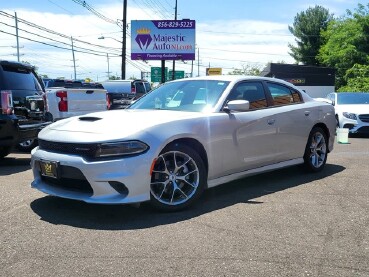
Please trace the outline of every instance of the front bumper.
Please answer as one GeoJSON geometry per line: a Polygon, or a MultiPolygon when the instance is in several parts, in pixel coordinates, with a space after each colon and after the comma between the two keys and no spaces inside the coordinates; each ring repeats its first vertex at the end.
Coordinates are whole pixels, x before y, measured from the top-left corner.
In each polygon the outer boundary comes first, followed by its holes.
{"type": "Polygon", "coordinates": [[[47,194],[59,197],[83,201],[89,203],[112,204],[138,203],[146,201],[150,199],[150,167],[153,160],[149,152],[138,156],[100,161],[87,161],[80,156],[47,152],[36,147],[32,152],[31,165],[34,177],[34,180],[31,185],[34,188],[47,194]],[[57,162],[62,172],[59,180],[51,180],[41,175],[41,171],[39,165],[39,161],[50,161],[57,162]]]}
{"type": "Polygon", "coordinates": [[[369,122],[365,122],[359,119],[359,118],[356,120],[350,119],[343,117],[340,121],[339,126],[340,124],[340,128],[348,128],[350,133],[355,134],[353,133],[362,134],[369,134],[369,122]]]}

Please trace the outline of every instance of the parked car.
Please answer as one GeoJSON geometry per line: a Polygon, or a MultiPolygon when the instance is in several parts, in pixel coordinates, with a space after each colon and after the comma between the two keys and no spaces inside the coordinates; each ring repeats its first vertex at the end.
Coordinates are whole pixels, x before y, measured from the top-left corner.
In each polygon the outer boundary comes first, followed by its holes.
{"type": "Polygon", "coordinates": [[[151,90],[151,86],[149,82],[144,80],[112,80],[106,81],[101,83],[103,87],[107,90],[107,95],[108,109],[121,109],[125,108],[129,105],[135,100],[139,98],[151,90]]]}
{"type": "Polygon", "coordinates": [[[35,146],[26,142],[33,142],[39,132],[42,128],[50,123],[44,118],[44,90],[42,81],[37,75],[31,65],[10,61],[0,60],[0,104],[1,108],[0,121],[0,159],[9,154],[13,148],[17,146],[21,149],[29,149],[35,146]]]}
{"type": "Polygon", "coordinates": [[[337,124],[339,128],[348,128],[350,133],[356,133],[369,134],[369,93],[361,92],[343,92],[339,93],[332,93],[328,94],[327,99],[331,101],[335,108],[336,120],[337,118],[337,124]]]}
{"type": "Polygon", "coordinates": [[[39,133],[39,146],[32,151],[31,165],[35,176],[31,186],[49,195],[102,204],[131,203],[149,201],[161,210],[173,211],[183,209],[198,200],[204,189],[212,187],[250,175],[303,163],[307,170],[314,172],[323,170],[329,152],[333,149],[336,123],[333,106],[327,103],[316,101],[293,85],[281,80],[263,77],[209,76],[177,80],[166,83],[143,96],[126,109],[90,114],[61,121],[52,124],[39,133]]]}
{"type": "Polygon", "coordinates": [[[47,87],[45,97],[47,105],[45,114],[50,120],[55,121],[67,118],[73,116],[78,116],[93,112],[103,111],[107,111],[107,92],[100,84],[90,83],[84,83],[77,81],[68,81],[60,80],[60,81],[52,83],[58,87],[47,87]]]}

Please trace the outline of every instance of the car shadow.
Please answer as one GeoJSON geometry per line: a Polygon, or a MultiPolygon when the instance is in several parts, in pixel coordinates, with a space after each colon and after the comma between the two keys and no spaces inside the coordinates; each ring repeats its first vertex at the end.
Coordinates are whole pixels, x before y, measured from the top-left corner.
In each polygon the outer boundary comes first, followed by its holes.
{"type": "Polygon", "coordinates": [[[221,185],[206,191],[198,203],[188,209],[179,212],[167,213],[160,212],[152,208],[148,204],[144,203],[138,208],[131,205],[106,205],[88,204],[83,202],[47,196],[34,200],[30,205],[32,210],[39,216],[41,220],[57,225],[66,225],[81,228],[103,230],[124,230],[143,229],[163,225],[172,224],[200,216],[204,214],[228,207],[233,205],[242,203],[247,204],[264,204],[256,198],[266,195],[301,185],[336,174],[344,170],[343,166],[328,164],[322,172],[311,174],[306,173],[299,167],[293,167],[259,175],[245,178],[240,180],[221,185]]]}
{"type": "Polygon", "coordinates": [[[369,134],[365,133],[361,133],[357,134],[357,133],[354,134],[350,133],[349,136],[351,138],[369,138],[369,134]]]}
{"type": "Polygon", "coordinates": [[[21,158],[17,157],[6,157],[2,159],[0,159],[0,176],[4,176],[14,174],[21,172],[26,171],[31,169],[30,162],[31,162],[31,158],[25,157],[26,158],[22,157],[21,158]]]}

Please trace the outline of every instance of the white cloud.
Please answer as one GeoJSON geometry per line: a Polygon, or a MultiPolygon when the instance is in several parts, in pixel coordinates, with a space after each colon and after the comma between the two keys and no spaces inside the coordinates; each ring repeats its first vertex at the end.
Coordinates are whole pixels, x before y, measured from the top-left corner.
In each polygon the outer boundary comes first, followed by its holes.
{"type": "MultiPolygon", "coordinates": [[[[293,43],[293,37],[289,34],[287,25],[274,22],[242,20],[226,21],[219,20],[210,22],[197,22],[196,31],[196,41],[200,51],[201,74],[203,75],[207,66],[221,67],[230,69],[240,67],[245,63],[255,64],[259,66],[270,61],[279,61],[294,62],[288,54],[288,43],[293,43]]],[[[36,33],[43,36],[49,36],[49,34],[37,29],[19,23],[19,27],[29,32],[20,31],[20,36],[31,38],[38,41],[43,41],[49,44],[53,44],[70,49],[71,43],[69,36],[91,43],[113,48],[110,53],[120,54],[121,44],[115,40],[122,40],[121,30],[118,26],[105,22],[92,14],[84,15],[58,14],[54,13],[42,13],[26,10],[17,10],[17,17],[65,35],[69,38],[61,38],[56,35],[51,37],[55,40],[63,42],[64,44],[50,41],[31,33],[36,33]],[[97,39],[102,35],[106,36],[104,40],[97,39]]],[[[26,40],[20,39],[22,59],[30,62],[38,67],[40,73],[55,77],[65,76],[67,78],[73,77],[72,51],[55,48],[26,40]]],[[[75,46],[102,51],[101,56],[90,55],[77,52],[75,53],[78,77],[88,77],[101,80],[107,77],[107,59],[103,49],[75,42],[75,46]]],[[[0,54],[3,59],[17,59],[9,53],[15,53],[15,49],[10,47],[15,45],[15,37],[11,35],[0,33],[1,46],[9,46],[0,48],[0,54]]],[[[133,19],[147,19],[147,14],[156,15],[149,10],[129,8],[128,22],[133,19]]],[[[121,17],[121,6],[111,6],[107,7],[99,7],[99,11],[113,19],[121,17]]],[[[110,73],[120,75],[121,57],[117,56],[109,58],[110,73]]],[[[140,77],[140,71],[127,62],[127,79],[131,76],[140,77]]],[[[160,66],[160,61],[151,61],[147,64],[140,62],[133,62],[141,68],[150,71],[149,65],[160,66]]],[[[177,61],[176,69],[191,72],[191,62],[184,63],[177,61]]],[[[14,34],[14,28],[0,24],[0,30],[14,34]]],[[[130,37],[127,36],[127,58],[130,59],[130,37]]],[[[14,19],[7,19],[3,21],[10,25],[14,25],[14,19]]],[[[171,68],[172,62],[167,61],[166,65],[171,68]]],[[[13,16],[13,11],[5,11],[13,16]]],[[[1,21],[5,18],[1,16],[1,21]]],[[[195,61],[196,66],[199,61],[195,61]]]]}

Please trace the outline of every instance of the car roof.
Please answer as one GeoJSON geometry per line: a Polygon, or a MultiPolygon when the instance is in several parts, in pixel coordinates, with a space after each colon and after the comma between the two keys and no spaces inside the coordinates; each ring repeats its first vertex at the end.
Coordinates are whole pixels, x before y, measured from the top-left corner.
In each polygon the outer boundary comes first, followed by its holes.
{"type": "Polygon", "coordinates": [[[0,58],[0,64],[2,65],[15,66],[20,67],[27,68],[31,70],[34,70],[35,67],[32,65],[25,63],[15,61],[1,60],[0,58]]]}
{"type": "Polygon", "coordinates": [[[236,82],[250,80],[260,80],[276,82],[282,83],[297,88],[295,89],[299,89],[291,83],[280,79],[268,77],[256,76],[236,75],[214,75],[212,76],[204,76],[188,78],[180,79],[172,81],[170,82],[177,82],[187,80],[214,80],[223,81],[236,82]]]}

